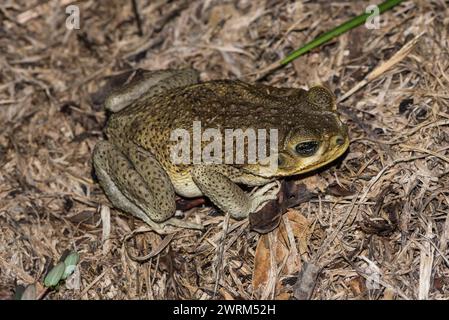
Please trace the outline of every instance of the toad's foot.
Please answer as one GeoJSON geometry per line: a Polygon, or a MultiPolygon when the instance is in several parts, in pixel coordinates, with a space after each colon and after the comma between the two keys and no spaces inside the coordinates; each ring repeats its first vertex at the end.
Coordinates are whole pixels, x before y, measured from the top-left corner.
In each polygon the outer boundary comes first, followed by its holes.
{"type": "Polygon", "coordinates": [[[268,184],[258,189],[254,192],[249,195],[251,203],[250,212],[253,213],[259,211],[268,201],[272,200],[276,200],[281,186],[279,181],[275,181],[268,184]]]}

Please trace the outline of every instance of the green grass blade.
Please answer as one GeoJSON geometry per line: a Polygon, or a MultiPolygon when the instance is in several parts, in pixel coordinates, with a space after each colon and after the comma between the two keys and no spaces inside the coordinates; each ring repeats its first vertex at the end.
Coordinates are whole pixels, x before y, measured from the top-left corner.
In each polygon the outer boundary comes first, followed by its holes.
{"type": "MultiPolygon", "coordinates": [[[[280,65],[285,65],[302,55],[319,46],[322,44],[327,42],[335,37],[352,29],[366,22],[366,20],[372,13],[365,13],[354,18],[344,23],[330,31],[323,34],[318,37],[300,48],[294,51],[285,58],[280,61],[280,65]]],[[[378,6],[379,10],[379,15],[386,11],[403,2],[403,0],[387,0],[378,6]]]]}

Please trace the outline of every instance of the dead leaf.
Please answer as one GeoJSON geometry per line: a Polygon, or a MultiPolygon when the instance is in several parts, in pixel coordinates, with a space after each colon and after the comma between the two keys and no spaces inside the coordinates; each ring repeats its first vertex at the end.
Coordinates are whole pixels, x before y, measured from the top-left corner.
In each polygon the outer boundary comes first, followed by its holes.
{"type": "Polygon", "coordinates": [[[289,181],[283,180],[281,183],[281,187],[278,195],[278,199],[270,201],[261,209],[257,212],[249,214],[250,228],[256,232],[264,234],[272,231],[279,225],[282,215],[286,212],[288,208],[294,207],[314,197],[316,195],[303,183],[298,184],[293,181],[289,181]]]}
{"type": "Polygon", "coordinates": [[[102,225],[102,237],[103,249],[102,251],[103,255],[107,255],[109,252],[111,248],[111,244],[110,235],[111,231],[110,214],[110,209],[108,206],[102,205],[100,210],[102,225]]]}
{"type": "Polygon", "coordinates": [[[320,272],[320,267],[314,264],[310,263],[305,263],[298,277],[298,280],[294,287],[294,297],[299,300],[306,300],[310,299],[316,284],[316,280],[320,272]]]}
{"type": "Polygon", "coordinates": [[[261,285],[266,284],[268,277],[270,267],[271,269],[270,258],[270,253],[268,236],[264,234],[259,239],[256,249],[254,265],[253,278],[253,287],[254,291],[258,289],[261,285]]]}
{"type": "Polygon", "coordinates": [[[354,278],[349,281],[348,280],[348,285],[352,292],[355,297],[360,297],[364,295],[365,295],[366,291],[365,279],[363,277],[357,276],[359,277],[354,278]]]}
{"type": "Polygon", "coordinates": [[[286,275],[297,273],[301,268],[301,263],[300,254],[307,252],[307,243],[310,232],[309,227],[309,221],[296,210],[289,209],[287,213],[283,218],[278,228],[272,232],[267,234],[263,234],[259,239],[256,249],[253,276],[253,288],[255,292],[266,292],[267,286],[274,284],[269,281],[273,281],[272,276],[276,277],[273,288],[269,290],[281,291],[282,287],[280,277],[286,275]]]}
{"type": "Polygon", "coordinates": [[[390,288],[386,288],[383,295],[382,300],[394,300],[395,296],[396,295],[394,290],[390,288]]]}
{"type": "Polygon", "coordinates": [[[284,292],[280,293],[280,294],[276,296],[276,300],[290,300],[291,296],[291,294],[287,292],[284,292]]]}

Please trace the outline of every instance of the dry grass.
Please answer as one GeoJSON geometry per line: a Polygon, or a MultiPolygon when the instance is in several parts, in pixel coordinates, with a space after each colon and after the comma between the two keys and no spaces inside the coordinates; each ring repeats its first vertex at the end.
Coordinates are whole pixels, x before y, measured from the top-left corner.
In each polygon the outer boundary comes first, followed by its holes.
{"type": "MultiPolygon", "coordinates": [[[[109,203],[91,174],[91,150],[100,137],[106,114],[91,96],[109,76],[134,68],[159,69],[192,66],[201,71],[202,79],[237,78],[254,81],[257,72],[312,38],[364,10],[369,1],[225,1],[139,1],[143,35],[139,36],[130,0],[80,1],[81,30],[66,30],[64,9],[57,2],[5,0],[0,6],[0,296],[11,297],[16,286],[41,281],[48,268],[67,250],[75,250],[81,254],[79,290],[65,285],[46,296],[50,299],[163,299],[176,298],[211,299],[213,295],[224,217],[207,215],[208,207],[190,210],[186,215],[207,225],[206,233],[181,229],[160,254],[144,262],[135,262],[125,253],[127,249],[141,256],[159,247],[161,237],[150,232],[142,233],[125,242],[123,237],[144,224],[107,207],[109,203]]],[[[320,192],[319,197],[296,208],[309,220],[309,236],[299,244],[293,236],[295,224],[286,222],[286,231],[300,261],[314,261],[320,268],[312,299],[449,299],[448,239],[449,235],[449,90],[449,2],[442,0],[407,1],[384,16],[381,30],[356,29],[269,76],[264,82],[275,85],[300,87],[323,82],[340,96],[362,81],[368,73],[385,62],[416,36],[424,32],[414,48],[401,60],[340,104],[344,119],[349,124],[352,141],[350,151],[343,160],[307,179],[310,188],[320,192]],[[365,285],[370,270],[378,270],[380,283],[372,290],[365,285]]],[[[292,283],[300,269],[286,272],[271,273],[270,283],[261,290],[254,290],[252,284],[256,247],[261,236],[249,230],[247,221],[239,222],[231,220],[225,240],[218,298],[291,298],[295,287],[292,283]]],[[[266,235],[269,245],[282,232],[266,235]]]]}

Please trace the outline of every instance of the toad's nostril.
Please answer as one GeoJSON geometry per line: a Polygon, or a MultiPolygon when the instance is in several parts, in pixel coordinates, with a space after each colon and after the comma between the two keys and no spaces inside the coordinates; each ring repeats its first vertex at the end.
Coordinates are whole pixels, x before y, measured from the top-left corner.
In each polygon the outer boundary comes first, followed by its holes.
{"type": "Polygon", "coordinates": [[[341,136],[337,136],[335,140],[336,144],[340,146],[344,144],[345,141],[343,137],[341,136]]]}

